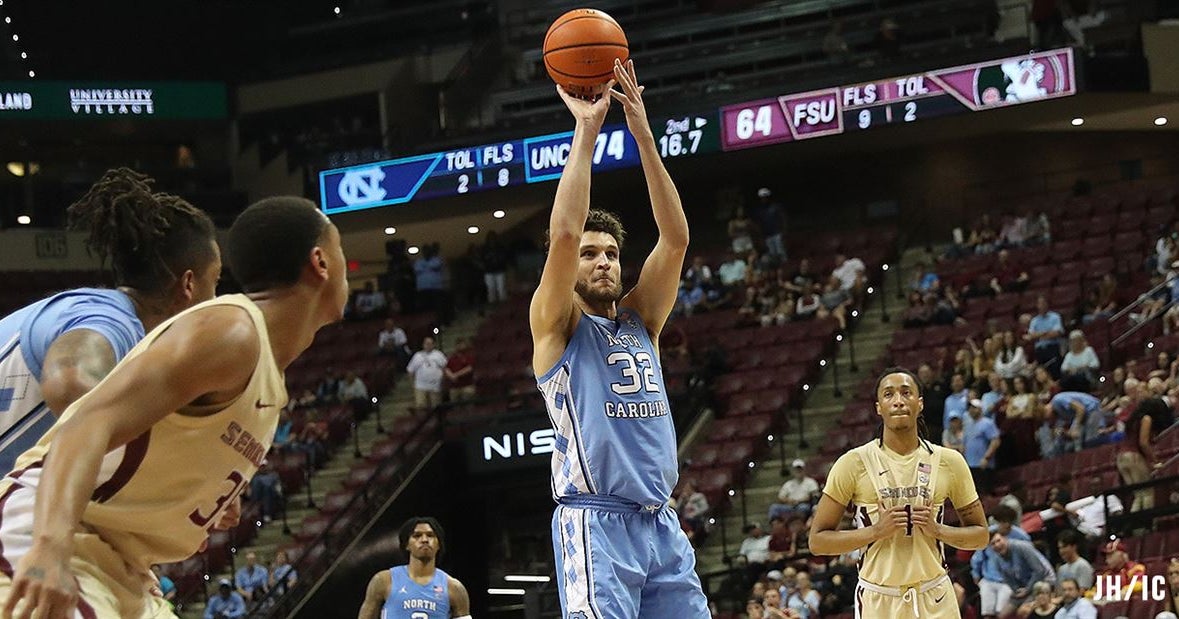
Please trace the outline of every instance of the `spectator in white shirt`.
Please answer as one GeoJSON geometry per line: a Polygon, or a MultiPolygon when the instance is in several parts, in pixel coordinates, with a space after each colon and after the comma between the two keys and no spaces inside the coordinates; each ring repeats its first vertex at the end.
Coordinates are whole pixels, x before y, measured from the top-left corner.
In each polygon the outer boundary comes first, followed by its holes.
{"type": "Polygon", "coordinates": [[[722,285],[727,288],[739,286],[745,284],[748,266],[745,261],[737,257],[734,253],[730,252],[727,259],[719,268],[717,274],[722,285]]]}
{"type": "Polygon", "coordinates": [[[345,379],[338,384],[338,397],[341,402],[349,402],[353,400],[359,400],[368,401],[368,396],[367,387],[355,372],[350,371],[345,374],[345,379]]]}
{"type": "Polygon", "coordinates": [[[845,290],[851,290],[861,284],[863,274],[866,270],[864,263],[858,258],[848,258],[843,254],[837,254],[835,258],[836,266],[831,274],[839,278],[841,283],[841,288],[845,290]]]}
{"type": "Polygon", "coordinates": [[[1014,379],[1018,375],[1025,375],[1028,367],[1027,358],[1022,346],[1017,342],[1013,331],[1004,331],[1002,335],[1001,346],[995,358],[993,369],[1001,377],[1008,380],[1014,379]]]}
{"type": "Polygon", "coordinates": [[[769,548],[770,536],[766,535],[758,523],[750,523],[743,529],[746,536],[740,547],[739,554],[745,557],[746,563],[751,566],[751,571],[759,573],[764,569],[759,567],[769,563],[770,557],[769,548]]]}
{"type": "Polygon", "coordinates": [[[415,408],[424,409],[432,409],[441,403],[442,386],[445,369],[448,361],[445,355],[440,351],[435,349],[436,342],[434,336],[426,336],[423,340],[422,349],[414,354],[405,370],[414,377],[415,408]]]}
{"type": "Polygon", "coordinates": [[[403,367],[407,363],[411,355],[408,346],[408,340],[405,331],[395,324],[394,320],[390,318],[385,321],[384,328],[378,335],[378,354],[395,356],[403,367]]]}
{"type": "Polygon", "coordinates": [[[1091,385],[1100,367],[1100,362],[1094,350],[1088,343],[1083,332],[1079,330],[1072,330],[1069,335],[1069,349],[1064,358],[1061,365],[1062,376],[1071,375],[1084,377],[1091,385]]]}
{"type": "Polygon", "coordinates": [[[820,489],[816,481],[805,474],[805,462],[799,458],[792,462],[791,469],[792,477],[783,484],[778,494],[778,502],[771,505],[769,511],[769,518],[788,517],[792,514],[797,514],[805,519],[810,515],[814,499],[819,495],[820,489]]]}

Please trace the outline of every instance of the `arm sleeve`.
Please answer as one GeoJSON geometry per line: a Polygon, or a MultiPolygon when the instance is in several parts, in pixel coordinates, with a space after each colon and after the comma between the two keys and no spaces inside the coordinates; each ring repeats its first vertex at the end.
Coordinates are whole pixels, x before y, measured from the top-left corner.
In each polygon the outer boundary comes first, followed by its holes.
{"type": "Polygon", "coordinates": [[[971,557],[970,564],[972,578],[976,581],[982,579],[982,566],[984,559],[984,555],[985,549],[981,549],[974,552],[971,557]]]}
{"type": "Polygon", "coordinates": [[[854,500],[856,492],[857,481],[863,470],[863,465],[858,455],[852,451],[844,454],[837,460],[829,471],[823,493],[828,495],[839,504],[846,506],[854,500]]]}
{"type": "Polygon", "coordinates": [[[1086,562],[1083,564],[1076,567],[1075,572],[1076,579],[1081,590],[1084,591],[1093,588],[1095,583],[1094,570],[1092,566],[1086,562]]]}
{"type": "Polygon", "coordinates": [[[421,358],[420,353],[415,353],[406,368],[407,373],[414,374],[421,365],[421,358]]]}
{"type": "Polygon", "coordinates": [[[950,483],[949,497],[955,508],[962,508],[980,499],[968,466],[962,454],[956,451],[947,449],[942,452],[942,459],[948,467],[951,476],[950,483]]]}
{"type": "Polygon", "coordinates": [[[30,342],[29,349],[25,351],[30,367],[39,376],[46,353],[56,339],[67,332],[80,329],[92,330],[103,336],[111,346],[117,360],[122,359],[144,336],[143,325],[130,307],[124,307],[106,291],[68,293],[52,300],[22,327],[22,342],[30,342]]]}

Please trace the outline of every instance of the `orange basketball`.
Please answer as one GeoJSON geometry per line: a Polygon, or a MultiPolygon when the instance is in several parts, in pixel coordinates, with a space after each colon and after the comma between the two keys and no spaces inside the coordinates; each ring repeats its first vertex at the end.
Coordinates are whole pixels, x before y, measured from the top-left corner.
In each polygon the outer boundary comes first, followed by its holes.
{"type": "Polygon", "coordinates": [[[544,39],[543,50],[544,63],[550,77],[572,95],[591,98],[602,93],[605,83],[612,79],[615,58],[625,62],[629,56],[628,42],[620,25],[609,15],[599,10],[586,8],[572,10],[559,17],[549,28],[544,39]]]}

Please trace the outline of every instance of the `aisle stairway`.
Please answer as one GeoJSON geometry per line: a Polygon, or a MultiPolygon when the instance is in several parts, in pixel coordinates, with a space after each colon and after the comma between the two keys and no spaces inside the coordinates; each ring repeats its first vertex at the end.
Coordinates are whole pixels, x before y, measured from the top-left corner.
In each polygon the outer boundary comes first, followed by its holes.
{"type": "MultiPolygon", "coordinates": [[[[255,551],[259,563],[269,566],[276,551],[294,543],[293,534],[297,532],[304,519],[316,515],[329,493],[342,489],[354,465],[364,462],[373,445],[387,436],[377,430],[378,415],[374,413],[359,424],[357,440],[361,457],[355,457],[355,447],[351,439],[339,446],[325,467],[315,472],[310,481],[310,496],[315,507],[309,507],[307,488],[288,498],[287,522],[291,533],[284,533],[281,518],[260,527],[256,538],[248,545],[236,549],[234,564],[217,574],[210,574],[207,588],[210,594],[215,593],[215,583],[221,578],[233,578],[233,571],[243,563],[246,552],[255,551]]],[[[388,395],[380,401],[379,419],[386,430],[397,418],[407,415],[413,400],[412,378],[403,374],[388,395]]],[[[446,352],[459,338],[472,336],[481,319],[473,313],[459,315],[452,324],[440,337],[439,347],[446,352]]],[[[187,606],[178,614],[184,619],[200,619],[204,610],[204,603],[198,602],[187,606]]]]}
{"type": "Polygon", "coordinates": [[[898,270],[892,269],[883,285],[890,322],[883,322],[878,291],[868,299],[863,316],[853,332],[856,366],[859,371],[851,371],[850,360],[851,339],[842,342],[838,355],[838,366],[829,363],[822,372],[820,382],[812,387],[803,410],[803,435],[806,447],[800,447],[797,413],[791,413],[791,429],[785,436],[784,450],[779,444],[773,445],[768,458],[756,463],[748,479],[744,492],[739,491],[732,499],[732,506],[718,518],[707,541],[697,551],[697,571],[703,574],[725,570],[724,557],[735,555],[743,537],[741,531],[746,522],[758,522],[768,529],[767,513],[781,485],[789,477],[788,464],[797,457],[807,461],[808,474],[820,478],[825,475],[827,467],[819,468],[817,459],[828,430],[837,426],[846,405],[853,397],[857,386],[869,374],[886,351],[894,331],[899,328],[900,299],[896,299],[898,270]],[[835,395],[835,378],[837,371],[842,397],[835,395]]]}

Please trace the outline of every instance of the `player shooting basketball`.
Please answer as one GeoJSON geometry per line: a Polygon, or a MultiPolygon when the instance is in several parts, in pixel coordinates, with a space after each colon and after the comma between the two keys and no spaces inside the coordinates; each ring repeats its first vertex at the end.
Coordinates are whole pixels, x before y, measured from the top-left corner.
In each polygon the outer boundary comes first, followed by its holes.
{"type": "Polygon", "coordinates": [[[690,233],[679,195],[658,154],[633,67],[616,61],[607,94],[591,104],[557,88],[576,121],[571,152],[558,186],[550,222],[548,254],[541,281],[530,306],[530,324],[534,343],[533,366],[558,438],[552,460],[552,490],[559,504],[553,519],[553,540],[557,563],[557,577],[565,618],[628,619],[642,617],[706,619],[710,615],[694,566],[694,553],[668,502],[677,480],[676,438],[658,357],[658,337],[674,304],[690,233]],[[659,238],[643,267],[636,287],[623,296],[619,260],[625,232],[614,214],[589,208],[591,162],[596,139],[613,97],[623,105],[629,129],[637,142],[659,238]]]}
{"type": "Polygon", "coordinates": [[[960,617],[955,592],[943,562],[943,544],[969,550],[984,548],[988,542],[987,521],[966,462],[959,452],[929,443],[918,433],[923,405],[921,386],[915,374],[899,368],[888,370],[878,379],[876,409],[884,424],[881,436],[841,456],[832,467],[813,520],[809,543],[811,552],[817,555],[839,555],[866,546],[855,601],[856,618],[915,618],[928,619],[960,617]],[[946,499],[951,499],[963,526],[950,526],[941,523],[946,499]],[[840,519],[849,504],[855,509],[856,530],[838,531],[840,519]]]}

